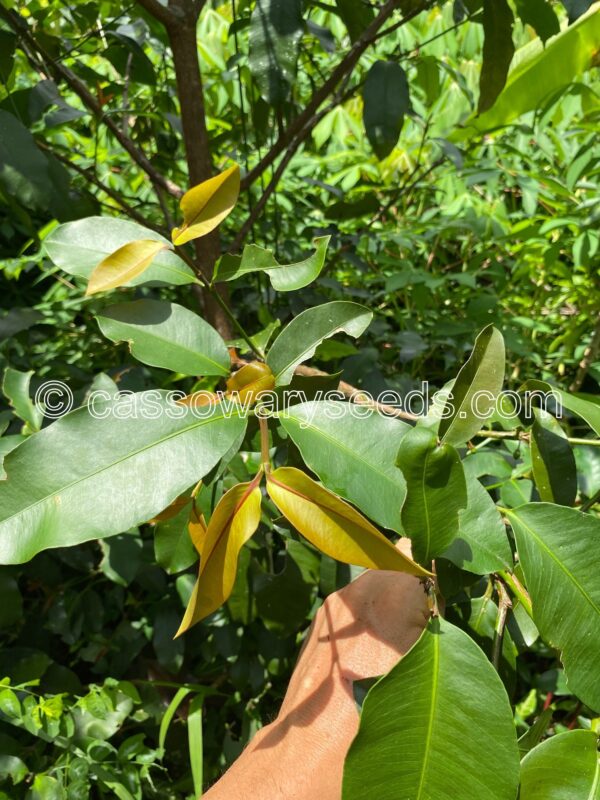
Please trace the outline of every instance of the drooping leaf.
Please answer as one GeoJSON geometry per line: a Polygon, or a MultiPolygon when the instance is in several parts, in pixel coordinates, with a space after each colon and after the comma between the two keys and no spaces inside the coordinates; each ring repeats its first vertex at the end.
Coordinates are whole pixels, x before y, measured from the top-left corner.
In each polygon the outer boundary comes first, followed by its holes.
{"type": "Polygon", "coordinates": [[[335,4],[338,12],[348,31],[351,41],[354,42],[361,36],[374,19],[374,13],[372,7],[361,0],[335,0],[335,4]]]}
{"type": "Polygon", "coordinates": [[[419,640],[394,668],[370,690],[363,705],[359,732],[349,750],[344,769],[343,800],[458,800],[515,800],[519,771],[519,756],[512,712],[507,695],[500,679],[485,655],[467,634],[442,619],[432,619],[419,640]]]}
{"type": "Polygon", "coordinates": [[[241,257],[228,255],[223,256],[216,266],[213,282],[234,280],[243,275],[259,271],[264,272],[268,275],[272,285],[276,291],[293,291],[307,286],[317,278],[323,268],[330,236],[315,237],[313,241],[315,249],[314,253],[302,261],[289,264],[279,264],[275,258],[272,252],[256,245],[252,244],[246,246],[241,257]]]}
{"type": "Polygon", "coordinates": [[[187,718],[188,740],[188,747],[194,790],[194,795],[197,799],[201,797],[203,788],[203,760],[204,756],[203,737],[203,709],[204,695],[200,694],[193,699],[190,705],[187,718]]]}
{"type": "Polygon", "coordinates": [[[30,396],[30,382],[34,371],[22,372],[7,366],[4,373],[2,385],[2,392],[8,399],[17,416],[26,424],[25,432],[34,432],[40,429],[44,416],[41,410],[35,405],[30,396]]]}
{"type": "Polygon", "coordinates": [[[447,444],[437,445],[435,433],[425,428],[418,426],[409,431],[402,440],[396,463],[406,479],[407,495],[402,510],[401,518],[404,531],[411,538],[414,558],[421,563],[426,563],[446,550],[459,531],[459,511],[467,505],[467,491],[462,463],[455,448],[447,444]]]}
{"type": "Polygon", "coordinates": [[[516,535],[518,553],[533,607],[533,619],[545,641],[560,650],[569,687],[581,700],[595,710],[600,710],[600,690],[595,667],[600,658],[600,574],[597,568],[597,550],[600,537],[600,519],[574,509],[546,503],[531,503],[506,512],[516,535]]]}
{"type": "Polygon", "coordinates": [[[505,352],[503,336],[490,324],[477,337],[472,353],[459,372],[443,412],[438,433],[443,442],[456,445],[464,444],[479,430],[483,421],[488,418],[494,407],[496,399],[502,388],[505,370],[505,352]]]}
{"type": "Polygon", "coordinates": [[[523,760],[521,766],[521,779],[520,800],[600,800],[600,762],[598,758],[598,736],[594,731],[574,730],[551,737],[530,751],[523,760]]]}
{"type": "Polygon", "coordinates": [[[126,244],[141,240],[151,240],[162,243],[164,249],[160,250],[147,270],[131,280],[131,285],[135,286],[144,283],[160,283],[168,285],[182,285],[192,283],[196,280],[194,273],[171,249],[171,243],[159,234],[132,221],[105,217],[88,217],[58,226],[42,242],[49,259],[69,274],[89,278],[99,262],[126,244]]]}
{"type": "Polygon", "coordinates": [[[52,547],[63,547],[92,539],[114,535],[148,520],[168,506],[178,495],[212,469],[244,430],[246,421],[232,409],[226,411],[216,405],[210,415],[194,416],[194,410],[170,402],[164,391],[152,391],[94,403],[66,415],[30,438],[7,456],[3,465],[9,478],[0,484],[0,563],[23,563],[40,551],[52,547]]]}
{"type": "Polygon", "coordinates": [[[124,245],[112,253],[100,262],[91,273],[85,295],[90,295],[127,285],[134,279],[142,275],[165,245],[158,241],[149,239],[131,242],[124,245]]]}
{"type": "Polygon", "coordinates": [[[402,438],[410,429],[407,424],[390,417],[385,417],[366,408],[349,403],[330,400],[299,403],[279,412],[278,419],[300,450],[306,464],[329,489],[355,504],[368,516],[382,526],[402,533],[401,509],[406,493],[406,483],[395,462],[402,438]]]}
{"type": "Polygon", "coordinates": [[[304,30],[301,0],[257,0],[251,18],[249,41],[249,68],[263,98],[270,106],[280,106],[289,96],[296,74],[299,44],[304,30]]]}
{"type": "Polygon", "coordinates": [[[133,356],[143,363],[188,375],[228,375],[230,370],[230,358],[226,345],[216,330],[195,313],[177,304],[161,300],[138,300],[109,306],[96,318],[102,333],[114,342],[127,341],[133,356]]]}
{"type": "Polygon", "coordinates": [[[301,471],[292,467],[281,467],[267,475],[267,488],[269,495],[279,510],[307,540],[324,553],[339,561],[369,568],[394,570],[422,576],[428,573],[398,550],[361,514],[341,499],[321,486],[301,471]]]}
{"type": "Polygon", "coordinates": [[[292,378],[295,367],[308,359],[314,354],[317,347],[322,341],[342,331],[353,337],[359,337],[372,321],[372,312],[359,304],[343,301],[334,301],[305,310],[291,321],[283,330],[269,350],[266,361],[275,376],[276,385],[286,385],[292,378]]]}
{"type": "Polygon", "coordinates": [[[363,91],[363,119],[367,136],[372,147],[379,159],[383,159],[390,154],[396,145],[402,128],[405,116],[411,109],[409,90],[406,74],[397,62],[377,60],[368,72],[363,91]]]}
{"type": "Polygon", "coordinates": [[[506,83],[508,72],[515,50],[512,35],[512,29],[514,22],[513,13],[507,0],[483,0],[483,25],[485,37],[483,51],[483,58],[480,82],[480,96],[478,106],[478,114],[486,111],[493,105],[506,83]]]}
{"type": "Polygon", "coordinates": [[[577,471],[574,454],[563,430],[555,418],[546,412],[536,409],[535,419],[531,432],[531,455],[533,474],[541,500],[568,506],[573,506],[577,493],[577,471]]]}
{"type": "Polygon", "coordinates": [[[507,125],[524,113],[537,108],[580,75],[592,65],[600,36],[600,8],[596,2],[589,10],[574,23],[544,45],[540,39],[536,39],[518,50],[515,56],[513,68],[509,74],[505,87],[491,107],[483,113],[470,117],[465,123],[465,127],[451,134],[450,139],[454,141],[469,139],[475,135],[507,125]]]}
{"type": "Polygon", "coordinates": [[[516,6],[517,12],[524,24],[531,25],[534,29],[542,41],[545,42],[551,37],[560,33],[560,24],[557,16],[549,2],[546,0],[516,0],[516,6]]]}
{"type": "Polygon", "coordinates": [[[459,511],[458,520],[459,532],[443,555],[461,568],[482,575],[512,567],[513,561],[510,545],[500,513],[490,495],[477,478],[465,473],[467,495],[466,506],[459,511]]]}
{"type": "Polygon", "coordinates": [[[235,206],[239,195],[240,185],[240,167],[236,164],[219,174],[203,182],[186,192],[181,199],[180,206],[184,218],[183,225],[172,230],[172,241],[177,246],[206,235],[216,228],[229,214],[235,206]]]}
{"type": "Polygon", "coordinates": [[[227,599],[231,593],[235,580],[239,553],[244,544],[255,532],[260,522],[261,506],[261,492],[256,479],[252,482],[239,484],[228,491],[218,503],[208,524],[202,552],[199,575],[178,632],[178,636],[205,617],[217,610],[227,599]]]}
{"type": "Polygon", "coordinates": [[[525,393],[528,403],[532,405],[536,397],[545,398],[546,395],[551,395],[560,407],[560,419],[563,413],[563,409],[570,411],[583,419],[600,438],[600,405],[565,391],[544,381],[534,380],[528,380],[520,389],[520,393],[525,393]]]}

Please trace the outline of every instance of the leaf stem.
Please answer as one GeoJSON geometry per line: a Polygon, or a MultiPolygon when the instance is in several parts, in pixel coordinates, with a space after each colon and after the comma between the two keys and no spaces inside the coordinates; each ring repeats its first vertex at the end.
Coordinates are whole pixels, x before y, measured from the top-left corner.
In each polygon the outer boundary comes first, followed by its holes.
{"type": "Polygon", "coordinates": [[[496,670],[499,671],[508,611],[512,606],[512,602],[505,586],[504,581],[498,578],[496,581],[496,586],[499,598],[498,613],[495,629],[493,647],[492,662],[496,670]]]}
{"type": "Polygon", "coordinates": [[[270,468],[270,456],[269,439],[268,422],[266,417],[258,415],[259,426],[260,430],[261,448],[261,459],[265,472],[269,472],[270,468]]]}
{"type": "Polygon", "coordinates": [[[513,593],[525,610],[529,617],[533,619],[532,604],[531,599],[527,591],[513,573],[506,571],[498,571],[498,575],[506,585],[508,585],[513,593]]]}

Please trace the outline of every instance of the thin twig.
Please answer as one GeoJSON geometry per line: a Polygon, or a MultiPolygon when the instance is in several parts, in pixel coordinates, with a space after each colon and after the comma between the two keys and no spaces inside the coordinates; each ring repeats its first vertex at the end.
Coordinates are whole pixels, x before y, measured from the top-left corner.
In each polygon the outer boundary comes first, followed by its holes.
{"type": "Polygon", "coordinates": [[[508,612],[512,606],[512,602],[503,581],[498,578],[495,582],[499,597],[498,610],[498,614],[495,629],[493,645],[492,662],[498,672],[501,660],[504,637],[508,612]]]}

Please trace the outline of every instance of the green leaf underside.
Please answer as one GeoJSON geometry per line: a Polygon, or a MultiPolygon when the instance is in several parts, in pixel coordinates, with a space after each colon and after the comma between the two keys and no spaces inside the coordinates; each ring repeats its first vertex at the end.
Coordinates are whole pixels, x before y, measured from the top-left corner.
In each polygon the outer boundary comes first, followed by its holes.
{"type": "Polygon", "coordinates": [[[582,701],[596,711],[600,710],[600,685],[597,679],[597,665],[600,659],[600,573],[597,567],[597,554],[600,537],[600,520],[574,509],[545,503],[532,503],[507,512],[515,534],[520,561],[532,601],[534,620],[545,642],[560,650],[569,687],[582,701]]]}
{"type": "Polygon", "coordinates": [[[103,420],[93,417],[85,407],[69,413],[7,455],[4,465],[8,478],[0,487],[0,563],[23,563],[43,549],[74,544],[119,533],[151,518],[168,506],[178,495],[205,475],[219,460],[244,430],[247,421],[231,411],[214,407],[210,416],[202,418],[194,415],[193,410],[167,402],[165,391],[151,391],[94,404],[97,415],[107,414],[103,420]]]}
{"type": "Polygon", "coordinates": [[[445,442],[456,445],[462,444],[470,439],[479,429],[486,418],[503,386],[505,367],[505,352],[503,336],[491,324],[478,335],[471,355],[458,374],[439,426],[439,436],[445,442]],[[453,413],[447,414],[451,407],[453,413]]]}
{"type": "Polygon", "coordinates": [[[88,217],[58,226],[45,238],[43,245],[50,259],[68,274],[88,278],[95,267],[107,256],[127,243],[143,239],[164,242],[166,249],[158,253],[149,267],[140,275],[132,280],[128,285],[134,286],[147,283],[163,283],[169,285],[183,285],[197,281],[192,271],[171,249],[171,243],[159,234],[132,221],[105,217],[88,217]]]}
{"type": "Polygon", "coordinates": [[[592,731],[574,730],[554,736],[541,744],[527,754],[521,763],[521,787],[519,800],[580,800],[600,800],[600,764],[597,751],[598,743],[597,734],[592,731]]]}
{"type": "Polygon", "coordinates": [[[344,769],[343,800],[458,800],[514,800],[517,790],[519,762],[517,741],[509,701],[500,679],[484,654],[468,635],[444,620],[433,618],[414,646],[391,671],[371,689],[363,705],[359,732],[349,750],[344,769]]]}
{"type": "Polygon", "coordinates": [[[466,480],[467,498],[466,508],[459,510],[459,532],[443,556],[461,568],[477,574],[485,574],[512,567],[513,561],[511,550],[501,515],[489,493],[477,478],[465,475],[466,480]]]}
{"type": "Polygon", "coordinates": [[[531,433],[531,454],[533,473],[541,500],[545,502],[552,502],[563,505],[572,506],[575,501],[577,493],[577,470],[574,454],[565,434],[557,421],[549,414],[536,409],[536,416],[531,433]]]}
{"type": "Polygon", "coordinates": [[[402,438],[411,429],[406,423],[374,413],[366,416],[365,409],[349,403],[334,401],[313,401],[292,406],[278,415],[279,420],[300,451],[306,464],[330,490],[350,501],[372,519],[384,527],[402,533],[401,507],[406,495],[406,484],[401,472],[394,464],[402,438]]]}
{"type": "Polygon", "coordinates": [[[419,426],[408,431],[402,441],[396,462],[403,473],[407,486],[407,496],[402,509],[402,524],[405,532],[412,540],[414,558],[420,563],[425,564],[446,550],[459,531],[459,510],[467,505],[467,493],[463,468],[457,451],[450,445],[437,446],[435,433],[419,426]]]}
{"type": "Polygon", "coordinates": [[[267,363],[275,376],[277,385],[286,385],[292,378],[295,367],[308,359],[314,354],[317,347],[323,340],[332,336],[339,332],[343,332],[354,337],[360,336],[372,321],[372,312],[359,304],[343,301],[334,301],[322,305],[307,309],[292,320],[274,342],[267,355],[267,363]]]}
{"type": "Polygon", "coordinates": [[[288,264],[282,264],[278,263],[272,252],[256,245],[252,244],[246,246],[241,257],[229,255],[222,256],[215,270],[213,282],[234,280],[241,276],[259,271],[264,272],[269,276],[273,288],[277,291],[292,291],[305,287],[317,278],[323,267],[328,246],[331,236],[316,237],[313,241],[315,251],[305,259],[299,262],[288,264]]]}
{"type": "Polygon", "coordinates": [[[138,300],[133,302],[116,304],[105,309],[97,318],[102,333],[114,342],[128,341],[133,356],[143,363],[188,375],[212,375],[227,376],[230,371],[230,359],[226,345],[215,329],[193,312],[177,304],[159,300],[138,300]]]}

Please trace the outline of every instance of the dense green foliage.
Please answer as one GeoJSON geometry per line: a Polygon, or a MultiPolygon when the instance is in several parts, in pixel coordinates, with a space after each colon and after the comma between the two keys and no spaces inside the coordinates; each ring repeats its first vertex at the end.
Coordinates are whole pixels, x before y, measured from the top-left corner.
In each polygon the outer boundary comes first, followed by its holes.
{"type": "Polygon", "coordinates": [[[415,561],[434,572],[445,619],[435,617],[412,652],[366,695],[360,731],[347,761],[343,800],[416,797],[417,786],[439,800],[456,800],[457,773],[463,782],[461,798],[514,800],[552,799],[555,786],[569,786],[569,800],[598,793],[595,714],[600,713],[600,587],[596,565],[600,481],[599,93],[594,62],[600,37],[599,4],[530,2],[380,3],[273,0],[170,4],[173,9],[202,9],[198,21],[164,21],[162,3],[2,1],[0,17],[0,366],[4,372],[0,448],[5,467],[0,497],[0,798],[46,800],[89,798],[189,798],[218,777],[261,725],[275,716],[303,635],[323,598],[368,566],[419,570],[390,547],[382,532],[411,536],[415,561]],[[258,389],[297,389],[306,397],[269,420],[269,441],[252,411],[194,416],[188,405],[178,417],[134,418],[155,388],[154,408],[166,413],[171,389],[183,396],[226,388],[253,402],[258,389]],[[460,412],[440,420],[444,402],[422,419],[354,415],[347,388],[334,400],[316,394],[337,388],[340,379],[375,397],[382,392],[452,391],[460,412]],[[547,389],[557,386],[565,416],[555,419],[556,403],[518,416],[509,403],[489,420],[469,406],[474,391],[547,389]],[[242,189],[199,190],[179,207],[181,193],[210,176],[190,145],[190,122],[202,97],[214,173],[241,165],[242,189]],[[239,556],[229,594],[201,597],[220,580],[222,530],[239,556]],[[45,395],[46,409],[32,401],[49,380],[66,382],[76,410],[56,420],[66,395],[45,395]],[[227,286],[233,322],[211,306],[212,273],[227,286]],[[202,70],[203,95],[182,67],[190,34],[202,70]],[[365,47],[322,98],[318,92],[361,41],[365,47]],[[231,377],[226,339],[239,359],[266,361],[231,377]],[[417,719],[408,732],[399,725],[408,696],[417,719]],[[243,519],[233,533],[225,511],[244,502],[243,519]],[[92,391],[104,393],[94,419],[83,406],[92,391]],[[123,262],[131,273],[94,288],[90,275],[111,281],[123,262]],[[415,768],[391,769],[389,747],[415,768]],[[110,254],[142,239],[146,249],[126,249],[116,261],[110,254]],[[174,639],[192,597],[185,624],[198,623],[174,639]],[[262,478],[267,449],[275,469],[262,478]],[[389,6],[390,16],[363,38],[389,6]]]}

